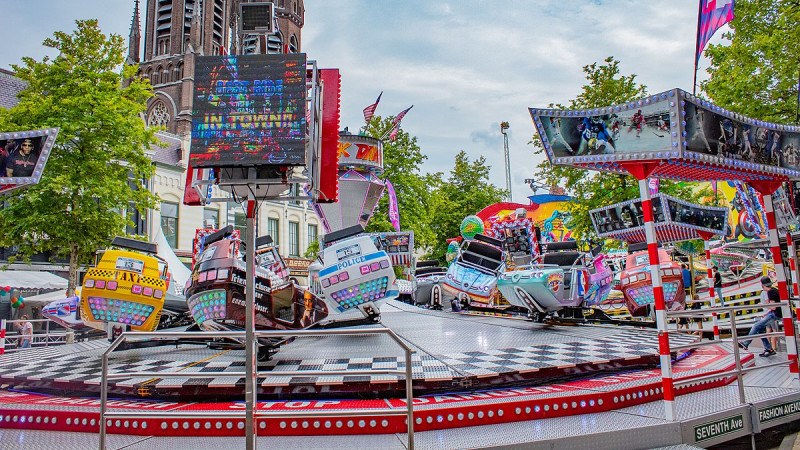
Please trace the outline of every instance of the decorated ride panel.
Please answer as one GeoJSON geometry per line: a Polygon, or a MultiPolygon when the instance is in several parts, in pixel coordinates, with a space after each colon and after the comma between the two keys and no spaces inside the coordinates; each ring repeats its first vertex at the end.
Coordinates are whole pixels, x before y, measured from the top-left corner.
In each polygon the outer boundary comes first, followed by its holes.
{"type": "MultiPolygon", "coordinates": [[[[237,256],[236,241],[228,239],[222,239],[208,245],[198,257],[186,289],[187,301],[191,315],[201,329],[210,330],[241,329],[244,325],[246,318],[246,262],[237,256]]],[[[260,262],[256,268],[255,279],[255,326],[260,329],[298,329],[308,327],[327,317],[327,308],[319,298],[283,277],[271,271],[272,261],[268,260],[261,264],[264,253],[258,257],[260,262]]]]}
{"type": "Polygon", "coordinates": [[[528,108],[547,155],[552,164],[616,173],[626,173],[625,165],[642,161],[659,161],[650,176],[654,178],[666,178],[684,181],[716,180],[720,179],[749,181],[770,180],[782,181],[800,178],[800,127],[758,121],[721,108],[680,89],[675,89],[622,104],[586,110],[565,110],[528,108]]]}
{"type": "Polygon", "coordinates": [[[486,234],[502,241],[507,258],[507,269],[517,266],[539,261],[541,256],[541,250],[537,236],[536,229],[532,220],[526,217],[515,217],[509,216],[504,219],[497,221],[490,221],[486,230],[486,234]]]}
{"type": "Polygon", "coordinates": [[[67,328],[74,329],[79,329],[87,327],[81,319],[79,306],[80,300],[80,296],[72,296],[57,300],[47,304],[41,311],[43,317],[47,318],[67,328]]]}
{"type": "MultiPolygon", "coordinates": [[[[653,217],[657,241],[662,242],[679,242],[698,238],[698,232],[724,236],[726,231],[728,212],[728,208],[697,205],[663,194],[658,194],[652,197],[653,217]]],[[[639,199],[623,202],[589,211],[594,227],[599,237],[631,242],[646,242],[644,224],[642,203],[639,199]]]]}
{"type": "Polygon", "coordinates": [[[401,266],[409,269],[413,268],[414,262],[414,231],[402,231],[400,232],[384,232],[368,233],[367,235],[371,237],[377,249],[385,251],[390,258],[393,266],[401,266]]]}
{"type": "MultiPolygon", "coordinates": [[[[196,259],[198,254],[202,253],[206,246],[205,241],[205,237],[221,230],[211,229],[196,229],[195,238],[193,239],[192,258],[192,267],[196,263],[196,259]]],[[[224,238],[234,241],[235,245],[234,254],[238,253],[239,244],[241,241],[240,231],[235,229],[234,229],[230,235],[224,238]]]]}
{"type": "Polygon", "coordinates": [[[532,264],[499,274],[497,282],[497,288],[506,300],[512,305],[528,309],[532,313],[541,313],[546,314],[560,310],[565,306],[563,302],[564,294],[564,270],[557,265],[545,264],[532,264]]]}
{"type": "Polygon", "coordinates": [[[38,183],[43,173],[45,165],[49,157],[56,138],[59,132],[59,128],[32,130],[4,133],[0,134],[0,178],[0,195],[13,190],[38,183]]]}
{"type": "Polygon", "coordinates": [[[353,168],[370,170],[379,175],[383,172],[383,141],[369,136],[340,133],[339,138],[339,168],[353,168]]]}
{"type": "Polygon", "coordinates": [[[502,241],[490,237],[482,234],[477,234],[473,240],[465,240],[463,245],[459,250],[458,255],[448,268],[444,282],[444,290],[460,299],[465,299],[476,306],[485,306],[494,307],[497,291],[497,284],[498,276],[505,271],[505,255],[502,249],[502,241]]]}
{"type": "MultiPolygon", "coordinates": [[[[625,302],[631,316],[647,316],[655,302],[651,276],[649,269],[649,253],[645,250],[628,254],[626,268],[620,276],[620,289],[623,294],[625,302]]],[[[658,253],[666,310],[680,310],[685,309],[685,295],[680,265],[671,260],[666,250],[658,248],[658,253]]]]}
{"type": "Polygon", "coordinates": [[[386,251],[377,249],[373,236],[361,235],[336,241],[325,247],[317,261],[309,266],[312,290],[323,298],[330,311],[341,312],[357,308],[369,314],[376,312],[382,302],[394,299],[399,296],[392,261],[386,251]]]}
{"type": "Polygon", "coordinates": [[[127,330],[142,331],[154,331],[159,323],[167,287],[167,264],[156,257],[141,253],[124,250],[106,250],[102,255],[96,267],[89,269],[84,277],[80,298],[80,309],[81,317],[85,325],[100,330],[112,330],[116,328],[119,332],[127,330]]]}

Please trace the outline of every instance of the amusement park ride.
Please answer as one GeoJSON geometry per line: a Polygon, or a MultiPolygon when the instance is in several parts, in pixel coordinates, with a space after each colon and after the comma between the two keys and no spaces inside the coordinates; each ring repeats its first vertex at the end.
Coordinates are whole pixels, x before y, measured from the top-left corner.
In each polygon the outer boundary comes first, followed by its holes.
{"type": "MultiPolygon", "coordinates": [[[[686,314],[683,279],[665,245],[699,238],[706,242],[706,260],[713,260],[709,240],[729,229],[727,208],[696,205],[661,194],[651,196],[647,180],[653,176],[694,182],[721,178],[738,180],[761,192],[780,298],[789,299],[778,240],[772,193],[785,181],[800,178],[800,169],[779,158],[777,164],[763,164],[701,144],[695,114],[703,109],[706,123],[724,117],[746,126],[780,130],[786,142],[800,139],[798,128],[753,121],[723,110],[677,89],[625,104],[585,111],[529,110],[551,163],[617,174],[630,173],[638,179],[642,197],[589,212],[598,236],[628,242],[627,268],[621,273],[620,291],[631,316],[651,316],[658,332],[640,327],[594,327],[587,312],[609,304],[615,274],[602,247],[553,238],[552,229],[541,230],[524,207],[511,206],[511,213],[467,217],[462,224],[462,242],[452,244],[452,261],[447,268],[428,262],[416,264],[413,232],[365,233],[364,228],[384,190],[382,141],[339,132],[339,71],[318,68],[302,54],[198,57],[191,154],[185,203],[199,206],[212,201],[243,201],[248,221],[243,238],[228,227],[199,238],[197,256],[177,307],[172,303],[176,282],[155,244],[117,238],[83,279],[75,320],[61,320],[64,325],[103,329],[116,341],[69,344],[55,355],[40,354],[55,369],[43,374],[35,367],[0,357],[0,382],[19,389],[0,390],[0,428],[52,427],[59,430],[161,436],[246,436],[251,449],[256,435],[294,436],[408,433],[412,449],[414,429],[438,433],[475,425],[490,427],[521,421],[562,421],[553,427],[565,436],[573,432],[567,421],[580,414],[618,414],[663,423],[675,442],[715,444],[743,433],[713,439],[684,437],[673,422],[680,420],[688,427],[704,427],[713,420],[741,419],[741,429],[771,426],[752,409],[800,401],[800,391],[746,405],[743,400],[735,414],[721,409],[700,417],[676,416],[675,395],[689,396],[737,381],[744,396],[740,370],[754,370],[754,357],[721,340],[697,343],[697,337],[677,335],[667,319],[686,314]],[[310,200],[326,231],[322,248],[309,268],[308,288],[290,278],[287,266],[270,236],[256,237],[255,216],[263,200],[310,200]],[[80,420],[66,399],[55,399],[66,412],[50,422],[14,416],[20,404],[40,405],[37,390],[80,396],[100,394],[101,411],[80,410],[80,420]],[[614,116],[630,123],[634,114],[669,120],[670,135],[624,133],[602,141],[589,128],[614,116]],[[162,417],[137,417],[138,411],[107,411],[109,391],[132,402],[172,400],[162,417]],[[170,351],[118,347],[125,339],[139,337],[191,335],[191,350],[177,343],[170,351]],[[471,318],[440,310],[451,299],[454,312],[462,304],[474,309],[520,313],[535,321],[520,328],[499,317],[471,318]],[[271,103],[262,89],[253,89],[243,104],[235,88],[266,79],[282,81],[281,102],[271,103]],[[258,111],[274,109],[274,104],[286,105],[279,122],[261,121],[259,130],[233,126],[258,111]],[[294,405],[318,403],[320,411],[302,410],[300,421],[289,418],[294,405]],[[646,416],[646,403],[664,400],[664,415],[646,416]],[[400,296],[399,280],[408,282],[405,295],[415,306],[392,301],[400,296]],[[290,183],[304,183],[307,195],[288,195],[290,183]],[[162,330],[188,320],[194,332],[162,330]],[[343,325],[372,324],[369,328],[327,329],[343,325]],[[401,346],[407,359],[398,358],[394,342],[401,346]],[[233,419],[233,410],[242,410],[245,420],[233,419]],[[257,395],[273,400],[256,405],[257,395]],[[559,326],[569,318],[580,325],[559,326]],[[176,411],[180,418],[163,418],[176,411]]],[[[782,363],[794,379],[798,373],[793,317],[787,302],[781,304],[788,359],[782,363]]],[[[559,220],[561,214],[548,211],[542,225],[559,220]]],[[[800,410],[787,413],[786,420],[796,420],[800,410]]]]}

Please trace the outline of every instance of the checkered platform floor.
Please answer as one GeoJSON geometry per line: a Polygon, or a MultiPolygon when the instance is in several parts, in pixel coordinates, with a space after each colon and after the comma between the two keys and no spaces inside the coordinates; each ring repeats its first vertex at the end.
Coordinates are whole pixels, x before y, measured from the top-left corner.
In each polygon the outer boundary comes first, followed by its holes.
{"type": "MultiPolygon", "coordinates": [[[[522,326],[511,329],[494,319],[495,323],[484,325],[492,333],[514,333],[514,341],[498,339],[501,343],[516,342],[529,344],[467,351],[468,345],[463,345],[450,352],[437,352],[430,349],[442,349],[426,342],[430,334],[422,336],[399,333],[415,350],[412,360],[412,372],[415,380],[440,381],[530,373],[546,369],[562,369],[581,365],[600,364],[658,355],[657,334],[651,330],[587,327],[551,327],[537,337],[522,326]]],[[[118,380],[115,386],[134,388],[144,383],[152,389],[171,389],[189,386],[215,388],[244,386],[244,352],[240,350],[219,351],[197,346],[183,345],[179,347],[159,347],[118,351],[110,359],[110,372],[155,372],[152,377],[118,380]],[[158,378],[157,372],[185,372],[187,376],[178,378],[158,378]],[[203,378],[197,375],[206,372],[231,372],[230,376],[203,378]]],[[[365,344],[347,344],[358,348],[355,355],[337,347],[343,340],[326,347],[324,338],[292,351],[290,343],[259,369],[271,373],[258,381],[262,386],[339,385],[346,383],[390,383],[402,379],[403,375],[280,375],[288,371],[405,370],[405,358],[391,345],[364,348],[365,344]]],[[[24,385],[29,381],[39,385],[43,382],[81,384],[89,391],[97,391],[101,380],[101,357],[109,343],[101,340],[0,356],[0,383],[24,385]]],[[[447,320],[454,315],[444,315],[425,318],[438,324],[445,333],[448,327],[478,327],[480,323],[447,320]]],[[[415,320],[414,311],[395,308],[390,323],[404,323],[415,320]]],[[[694,337],[674,334],[670,339],[673,344],[689,343],[694,337]]]]}

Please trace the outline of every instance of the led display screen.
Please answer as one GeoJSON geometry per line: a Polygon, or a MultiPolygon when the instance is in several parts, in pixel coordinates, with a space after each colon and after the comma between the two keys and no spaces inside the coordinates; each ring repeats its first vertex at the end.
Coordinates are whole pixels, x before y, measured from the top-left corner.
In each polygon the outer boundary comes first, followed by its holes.
{"type": "Polygon", "coordinates": [[[642,152],[663,152],[671,150],[671,140],[669,130],[669,106],[665,101],[643,105],[635,108],[594,115],[582,115],[565,112],[550,111],[540,116],[547,142],[555,158],[642,152]]]}
{"type": "Polygon", "coordinates": [[[192,167],[257,166],[270,165],[305,165],[306,107],[306,58],[304,54],[272,54],[268,55],[219,56],[198,57],[196,61],[194,99],[192,117],[192,144],[190,158],[192,167]]]}

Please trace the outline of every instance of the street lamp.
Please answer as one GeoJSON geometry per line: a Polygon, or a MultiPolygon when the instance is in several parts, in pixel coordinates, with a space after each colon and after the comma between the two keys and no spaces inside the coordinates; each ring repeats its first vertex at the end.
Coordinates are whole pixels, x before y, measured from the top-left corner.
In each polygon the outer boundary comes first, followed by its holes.
{"type": "Polygon", "coordinates": [[[508,141],[508,135],[506,131],[509,127],[509,122],[501,122],[500,126],[500,130],[504,137],[504,148],[505,166],[506,188],[508,192],[508,201],[513,203],[511,186],[510,165],[510,157],[508,141]]]}

